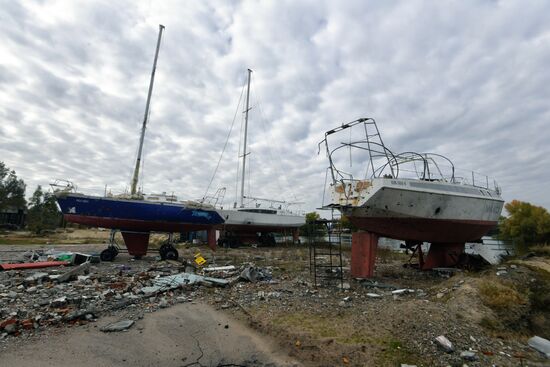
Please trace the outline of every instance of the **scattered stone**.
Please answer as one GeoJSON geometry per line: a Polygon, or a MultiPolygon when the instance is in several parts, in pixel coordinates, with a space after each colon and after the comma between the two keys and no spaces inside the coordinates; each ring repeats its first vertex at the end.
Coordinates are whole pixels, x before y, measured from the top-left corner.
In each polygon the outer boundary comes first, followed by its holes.
{"type": "Polygon", "coordinates": [[[366,293],[367,297],[374,298],[381,298],[382,296],[382,295],[375,293],[367,293],[367,295],[366,293]]]}
{"type": "Polygon", "coordinates": [[[454,350],[452,343],[445,337],[446,336],[441,335],[437,337],[436,336],[435,340],[440,347],[446,352],[448,353],[452,353],[454,350]]]}
{"type": "Polygon", "coordinates": [[[499,276],[506,275],[508,272],[505,270],[500,270],[496,272],[496,275],[499,276]]]}
{"type": "Polygon", "coordinates": [[[120,321],[108,324],[100,328],[101,331],[106,332],[117,332],[126,330],[130,328],[136,322],[133,320],[122,320],[120,321]]]}
{"type": "Polygon", "coordinates": [[[66,305],[67,303],[67,297],[65,296],[52,300],[51,305],[53,307],[61,307],[66,305]]]}
{"type": "Polygon", "coordinates": [[[28,283],[34,283],[39,281],[43,279],[48,277],[48,273],[40,272],[36,272],[38,273],[34,273],[26,278],[25,277],[25,282],[28,283]]]}
{"type": "Polygon", "coordinates": [[[463,359],[470,361],[474,361],[478,360],[478,357],[475,352],[471,351],[463,351],[460,353],[460,357],[463,359]]]}
{"type": "Polygon", "coordinates": [[[4,332],[9,333],[7,334],[12,334],[16,332],[18,328],[16,323],[12,323],[7,325],[4,327],[4,332]]]}

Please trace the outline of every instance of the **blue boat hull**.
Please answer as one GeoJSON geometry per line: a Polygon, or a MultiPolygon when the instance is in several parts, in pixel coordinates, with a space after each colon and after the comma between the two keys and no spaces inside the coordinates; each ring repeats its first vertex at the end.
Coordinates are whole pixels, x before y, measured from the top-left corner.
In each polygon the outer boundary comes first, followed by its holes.
{"type": "Polygon", "coordinates": [[[199,227],[204,228],[223,223],[223,218],[214,210],[190,208],[178,203],[160,203],[141,200],[133,200],[88,196],[77,194],[66,194],[57,196],[57,200],[62,212],[68,221],[89,225],[91,220],[96,226],[108,228],[149,231],[164,230],[159,228],[172,228],[166,231],[180,231],[191,230],[199,227]],[[115,222],[117,227],[112,227],[115,222]]]}

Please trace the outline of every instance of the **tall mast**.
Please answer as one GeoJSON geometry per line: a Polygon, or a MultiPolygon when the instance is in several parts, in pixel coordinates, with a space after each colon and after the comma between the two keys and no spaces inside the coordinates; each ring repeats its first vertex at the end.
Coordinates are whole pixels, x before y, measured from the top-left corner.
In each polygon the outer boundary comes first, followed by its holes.
{"type": "Polygon", "coordinates": [[[248,123],[249,107],[250,85],[252,69],[248,69],[248,80],[246,100],[245,118],[244,137],[244,145],[242,159],[243,157],[242,172],[241,184],[240,207],[243,208],[244,206],[244,194],[245,178],[246,166],[247,146],[247,129],[248,123]]]}
{"type": "Polygon", "coordinates": [[[131,184],[131,195],[134,196],[137,192],[137,188],[142,151],[144,140],[145,131],[149,113],[149,110],[152,93],[157,62],[160,46],[161,41],[162,33],[165,27],[163,25],[159,25],[159,32],[153,66],[150,81],[144,116],[139,144],[137,159],[131,184]]]}

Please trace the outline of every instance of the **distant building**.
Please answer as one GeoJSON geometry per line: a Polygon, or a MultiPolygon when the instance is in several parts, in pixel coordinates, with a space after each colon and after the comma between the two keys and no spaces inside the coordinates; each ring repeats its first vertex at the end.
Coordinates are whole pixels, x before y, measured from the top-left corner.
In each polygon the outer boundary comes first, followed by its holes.
{"type": "Polygon", "coordinates": [[[0,228],[11,229],[19,229],[24,227],[26,219],[27,214],[27,210],[18,208],[8,207],[0,211],[0,228]]]}

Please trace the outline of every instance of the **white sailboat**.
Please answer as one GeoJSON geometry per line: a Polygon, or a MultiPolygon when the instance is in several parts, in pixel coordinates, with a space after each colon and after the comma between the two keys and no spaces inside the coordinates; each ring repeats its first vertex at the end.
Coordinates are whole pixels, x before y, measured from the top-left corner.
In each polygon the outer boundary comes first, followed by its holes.
{"type": "Polygon", "coordinates": [[[250,106],[250,86],[252,70],[248,69],[247,89],[244,125],[244,139],[242,159],[242,170],[240,180],[240,194],[238,200],[231,209],[218,209],[218,213],[224,220],[219,243],[226,246],[233,246],[239,243],[256,242],[262,244],[275,244],[273,233],[292,233],[294,240],[298,240],[298,228],[305,224],[305,216],[291,211],[288,206],[294,204],[287,201],[258,198],[245,195],[245,187],[247,156],[248,121],[250,106]],[[245,199],[254,205],[250,206],[245,203],[245,199]],[[267,207],[261,206],[267,203],[267,207]]]}

